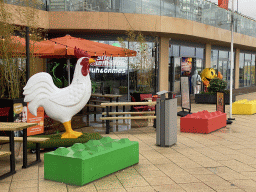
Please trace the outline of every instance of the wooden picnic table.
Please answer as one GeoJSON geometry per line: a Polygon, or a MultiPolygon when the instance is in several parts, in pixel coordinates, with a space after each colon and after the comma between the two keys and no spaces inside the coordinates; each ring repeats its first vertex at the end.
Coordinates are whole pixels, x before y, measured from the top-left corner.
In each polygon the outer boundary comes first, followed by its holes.
{"type": "Polygon", "coordinates": [[[11,156],[10,157],[10,172],[7,173],[1,176],[0,175],[0,180],[12,175],[16,173],[15,168],[15,159],[14,140],[14,131],[18,131],[23,130],[23,164],[22,168],[27,168],[27,128],[37,125],[37,123],[22,123],[4,122],[0,122],[0,131],[9,131],[10,133],[9,137],[10,147],[11,156]]]}
{"type": "MultiPolygon", "coordinates": [[[[92,92],[91,97],[87,105],[86,104],[87,110],[87,126],[89,126],[89,107],[94,107],[94,112],[95,110],[94,117],[94,121],[96,121],[96,112],[97,108],[102,108],[102,112],[104,112],[104,107],[103,107],[100,105],[102,102],[107,102],[109,101],[98,100],[94,98],[102,98],[109,99],[110,102],[116,101],[114,102],[119,102],[119,98],[123,96],[122,95],[110,94],[93,93],[92,92]],[[93,104],[89,104],[90,102],[95,103],[93,104]],[[98,102],[99,104],[97,104],[98,102]]],[[[118,106],[116,106],[116,111],[118,111],[118,106]]],[[[110,111],[112,111],[112,107],[110,107],[110,111]]],[[[125,107],[123,107],[124,112],[125,111],[125,107]]]]}

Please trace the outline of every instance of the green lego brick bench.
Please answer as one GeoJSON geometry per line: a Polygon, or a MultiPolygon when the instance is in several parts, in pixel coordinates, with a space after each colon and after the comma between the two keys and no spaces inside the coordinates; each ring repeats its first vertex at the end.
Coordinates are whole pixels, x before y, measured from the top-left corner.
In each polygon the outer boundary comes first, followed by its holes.
{"type": "Polygon", "coordinates": [[[251,115],[256,113],[256,100],[252,100],[250,101],[246,99],[242,99],[244,100],[239,100],[233,103],[232,110],[232,114],[241,115],[251,115]]]}
{"type": "Polygon", "coordinates": [[[81,186],[115,172],[138,163],[139,161],[139,143],[136,141],[130,141],[127,137],[119,140],[115,140],[109,137],[104,137],[99,140],[91,140],[86,143],[77,143],[70,147],[60,147],[54,151],[50,152],[44,154],[44,178],[49,180],[61,182],[68,184],[77,185],[81,186]]]}

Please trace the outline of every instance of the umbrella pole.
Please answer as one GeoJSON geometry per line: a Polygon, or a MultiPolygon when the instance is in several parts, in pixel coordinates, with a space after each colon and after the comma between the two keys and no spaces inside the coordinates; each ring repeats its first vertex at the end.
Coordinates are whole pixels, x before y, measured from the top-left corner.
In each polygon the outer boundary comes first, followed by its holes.
{"type": "Polygon", "coordinates": [[[67,59],[68,71],[68,82],[70,86],[70,58],[67,59]]]}
{"type": "Polygon", "coordinates": [[[30,59],[29,44],[29,27],[26,27],[26,78],[27,82],[30,76],[30,59]]]}

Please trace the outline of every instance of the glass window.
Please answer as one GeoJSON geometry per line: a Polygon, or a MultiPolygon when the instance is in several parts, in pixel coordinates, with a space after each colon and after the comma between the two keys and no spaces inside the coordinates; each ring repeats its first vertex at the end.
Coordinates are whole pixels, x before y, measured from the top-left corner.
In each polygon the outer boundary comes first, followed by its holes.
{"type": "Polygon", "coordinates": [[[211,53],[211,68],[215,69],[216,70],[217,70],[217,66],[218,56],[218,50],[212,50],[211,53]]]}
{"type": "Polygon", "coordinates": [[[253,53],[252,58],[251,72],[251,79],[252,85],[255,85],[255,56],[253,53]]]}
{"type": "Polygon", "coordinates": [[[195,48],[193,47],[181,46],[180,56],[184,56],[193,57],[195,56],[195,48]]]}
{"type": "Polygon", "coordinates": [[[247,71],[247,86],[251,86],[251,62],[247,62],[248,66],[246,67],[248,68],[247,71]]]}
{"type": "Polygon", "coordinates": [[[251,60],[251,54],[245,54],[245,60],[251,60]]]}
{"type": "Polygon", "coordinates": [[[179,50],[180,46],[178,45],[171,45],[171,52],[170,56],[175,56],[179,57],[180,53],[179,55],[179,50]]]}
{"type": "Polygon", "coordinates": [[[244,53],[240,53],[239,68],[239,87],[244,87],[244,53]]]}
{"type": "Polygon", "coordinates": [[[153,92],[153,90],[155,86],[154,82],[155,78],[155,61],[153,57],[152,56],[152,51],[153,43],[151,42],[147,42],[145,43],[145,47],[141,47],[140,43],[134,42],[130,42],[129,44],[129,48],[137,51],[137,56],[135,57],[129,57],[129,68],[130,86],[130,90],[132,91],[147,92],[153,92]]]}
{"type": "Polygon", "coordinates": [[[223,68],[222,72],[221,72],[223,76],[223,80],[227,81],[228,77],[227,78],[228,73],[227,75],[227,69],[228,61],[220,61],[221,64],[222,62],[222,68],[223,68]]]}
{"type": "Polygon", "coordinates": [[[219,51],[219,58],[222,59],[228,59],[229,58],[228,53],[228,51],[219,51]]]}
{"type": "Polygon", "coordinates": [[[202,48],[196,48],[196,57],[199,58],[203,59],[204,57],[204,49],[202,48]]]}
{"type": "Polygon", "coordinates": [[[178,81],[180,80],[181,69],[180,66],[180,57],[176,58],[178,57],[174,58],[174,62],[175,74],[175,80],[178,81]]]}
{"type": "Polygon", "coordinates": [[[244,62],[244,86],[247,86],[247,76],[248,70],[247,72],[248,67],[247,69],[248,63],[249,62],[244,62]]]}
{"type": "MultiPolygon", "coordinates": [[[[223,75],[223,62],[221,61],[219,61],[219,63],[217,71],[221,73],[223,75]]],[[[225,77],[223,77],[223,78],[224,78],[225,77]]]]}
{"type": "Polygon", "coordinates": [[[121,7],[121,12],[126,13],[134,13],[141,14],[142,12],[142,8],[141,1],[127,0],[123,1],[122,0],[121,7]]]}
{"type": "Polygon", "coordinates": [[[198,72],[198,74],[202,74],[201,73],[203,69],[203,65],[202,62],[203,64],[202,59],[198,59],[197,57],[196,62],[196,69],[198,72]]]}
{"type": "Polygon", "coordinates": [[[180,92],[180,83],[181,67],[180,65],[181,59],[180,57],[175,57],[177,58],[174,58],[175,78],[174,87],[173,89],[175,93],[179,94],[180,92]]]}
{"type": "Polygon", "coordinates": [[[175,17],[176,14],[175,13],[176,8],[175,4],[175,0],[162,0],[161,3],[161,14],[162,16],[166,16],[175,17]]]}
{"type": "Polygon", "coordinates": [[[162,1],[158,0],[149,0],[151,1],[146,0],[142,0],[142,14],[158,15],[160,15],[160,2],[162,1]]]}

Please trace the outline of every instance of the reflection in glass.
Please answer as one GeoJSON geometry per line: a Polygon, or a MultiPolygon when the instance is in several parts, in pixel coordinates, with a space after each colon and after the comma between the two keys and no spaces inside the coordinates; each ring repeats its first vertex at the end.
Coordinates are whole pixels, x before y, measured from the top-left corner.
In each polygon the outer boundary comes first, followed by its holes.
{"type": "Polygon", "coordinates": [[[229,59],[229,56],[228,51],[221,51],[220,49],[219,54],[219,59],[229,59]]]}
{"type": "Polygon", "coordinates": [[[252,61],[251,65],[252,63],[251,68],[251,81],[252,85],[255,85],[255,56],[253,53],[252,57],[252,61]]]}
{"type": "Polygon", "coordinates": [[[180,92],[180,82],[181,66],[180,67],[181,58],[179,57],[175,57],[174,59],[175,75],[174,90],[175,93],[179,94],[180,92]]]}
{"type": "Polygon", "coordinates": [[[175,79],[176,81],[180,81],[181,68],[180,67],[180,57],[175,57],[174,60],[175,74],[175,79]]]}
{"type": "Polygon", "coordinates": [[[239,68],[239,87],[244,87],[244,53],[240,53],[239,68]]]}
{"type": "Polygon", "coordinates": [[[244,86],[247,86],[247,72],[248,74],[247,68],[248,70],[247,65],[249,63],[245,62],[244,65],[244,86]]]}
{"type": "Polygon", "coordinates": [[[196,69],[198,72],[199,75],[202,71],[203,69],[203,65],[202,62],[203,64],[202,59],[197,58],[196,61],[196,69]]]}
{"type": "Polygon", "coordinates": [[[222,64],[223,64],[220,60],[218,67],[218,71],[222,73],[220,74],[223,74],[223,68],[222,64]]]}
{"type": "Polygon", "coordinates": [[[251,86],[251,62],[247,62],[247,69],[248,67],[247,72],[247,86],[251,86]]]}
{"type": "Polygon", "coordinates": [[[160,15],[160,0],[142,0],[142,14],[158,15],[160,15]]]}
{"type": "Polygon", "coordinates": [[[211,53],[211,68],[216,69],[214,70],[218,70],[217,64],[218,58],[218,50],[212,50],[211,53]]]}
{"type": "Polygon", "coordinates": [[[172,52],[172,56],[180,56],[180,52],[179,54],[180,51],[179,48],[180,50],[180,46],[176,45],[172,45],[173,51],[172,52]]]}
{"type": "MultiPolygon", "coordinates": [[[[227,61],[221,61],[220,60],[220,64],[222,62],[222,70],[223,80],[227,81],[227,61]]],[[[229,76],[229,78],[230,78],[230,77],[229,76]]]]}
{"type": "Polygon", "coordinates": [[[203,59],[204,57],[204,49],[202,48],[196,48],[196,57],[199,58],[203,59]]]}
{"type": "Polygon", "coordinates": [[[195,55],[195,47],[193,47],[181,46],[180,49],[180,56],[194,57],[195,55]]]}
{"type": "Polygon", "coordinates": [[[251,54],[245,54],[245,60],[251,60],[251,54]]]}
{"type": "Polygon", "coordinates": [[[139,0],[122,0],[120,4],[121,4],[121,11],[119,12],[128,13],[134,13],[141,14],[142,12],[142,4],[141,0],[137,1],[139,0]]]}
{"type": "Polygon", "coordinates": [[[177,17],[176,16],[176,12],[177,6],[175,6],[175,0],[162,0],[161,3],[161,16],[177,17]]]}

